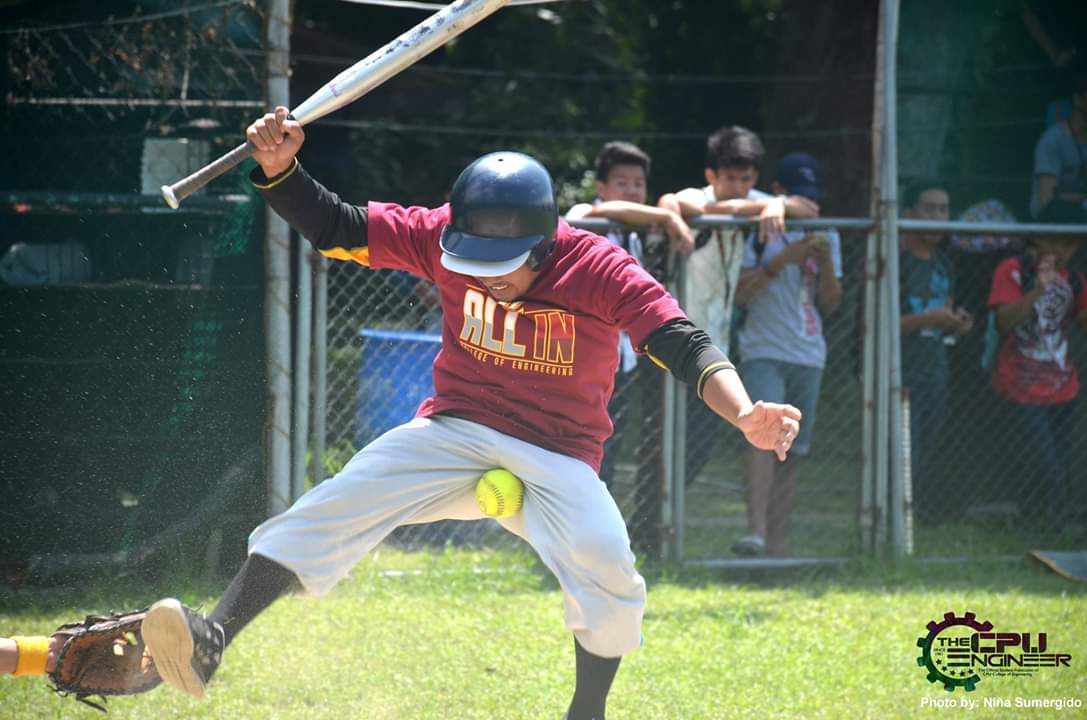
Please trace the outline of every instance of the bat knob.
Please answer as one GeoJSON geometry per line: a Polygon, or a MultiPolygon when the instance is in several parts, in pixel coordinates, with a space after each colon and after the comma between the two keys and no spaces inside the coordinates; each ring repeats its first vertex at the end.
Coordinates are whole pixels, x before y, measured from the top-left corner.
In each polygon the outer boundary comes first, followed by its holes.
{"type": "Polygon", "coordinates": [[[163,185],[160,189],[162,195],[167,205],[173,209],[178,209],[180,202],[171,186],[167,185],[163,185]]]}

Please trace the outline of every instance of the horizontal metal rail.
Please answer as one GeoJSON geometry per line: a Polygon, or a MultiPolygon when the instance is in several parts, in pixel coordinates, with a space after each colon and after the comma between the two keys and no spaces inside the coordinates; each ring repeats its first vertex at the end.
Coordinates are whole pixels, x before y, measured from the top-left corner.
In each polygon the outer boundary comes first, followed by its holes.
{"type": "MultiPolygon", "coordinates": [[[[1010,236],[1081,236],[1087,238],[1087,224],[1000,223],[990,222],[935,221],[900,218],[897,223],[902,232],[945,232],[970,235],[995,234],[1010,236]]],[[[853,217],[830,217],[807,219],[786,219],[787,228],[814,229],[869,230],[875,226],[871,218],[853,217]]],[[[716,227],[741,227],[757,224],[758,216],[735,216],[706,214],[686,219],[688,223],[693,228],[716,227]]],[[[604,218],[581,218],[567,221],[572,226],[596,231],[629,227],[604,218]]]]}
{"type": "MultiPolygon", "coordinates": [[[[67,192],[33,191],[29,192],[0,192],[0,214],[75,214],[97,209],[105,213],[131,213],[168,214],[176,212],[164,206],[160,194],[67,192]]],[[[233,194],[211,194],[192,198],[185,206],[185,211],[191,213],[221,213],[233,210],[240,205],[250,202],[250,196],[234,192],[233,194]]]]}

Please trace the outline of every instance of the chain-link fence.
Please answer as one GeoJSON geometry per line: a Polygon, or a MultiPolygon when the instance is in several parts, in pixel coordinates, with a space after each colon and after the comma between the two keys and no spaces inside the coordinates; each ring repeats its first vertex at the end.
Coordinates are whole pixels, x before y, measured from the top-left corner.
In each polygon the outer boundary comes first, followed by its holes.
{"type": "Polygon", "coordinates": [[[905,233],[902,276],[902,373],[908,402],[903,411],[910,444],[911,510],[917,554],[1016,554],[1025,548],[1072,549],[1081,545],[1087,499],[1082,438],[1084,413],[1077,397],[1075,376],[1087,358],[1081,314],[1087,307],[1084,291],[1084,243],[994,236],[954,237],[950,245],[937,234],[905,233]],[[1064,275],[1027,302],[1030,306],[1016,319],[1001,313],[1038,286],[1038,265],[1051,250],[1058,250],[1064,275]]]}
{"type": "MultiPolygon", "coordinates": [[[[0,32],[4,172],[0,178],[0,293],[6,318],[0,356],[7,424],[2,435],[11,462],[0,476],[9,507],[59,513],[65,493],[97,498],[120,522],[96,526],[95,549],[132,548],[160,528],[155,508],[184,506],[222,477],[237,478],[236,457],[255,458],[261,418],[261,270],[257,208],[245,172],[228,173],[173,212],[165,212],[157,190],[235,145],[247,122],[264,108],[265,55],[263,3],[245,0],[117,2],[87,7],[76,21],[60,10],[26,2],[0,32]],[[87,478],[72,486],[38,482],[28,471],[43,466],[51,477],[87,478]],[[173,458],[200,458],[182,467],[173,458]]],[[[875,462],[861,440],[872,421],[861,393],[863,331],[887,337],[887,326],[864,328],[865,235],[842,230],[838,246],[841,296],[835,303],[812,302],[817,274],[802,270],[798,307],[817,306],[819,323],[803,326],[826,344],[818,362],[806,357],[783,398],[805,407],[811,450],[788,465],[768,465],[689,393],[678,404],[662,371],[644,362],[618,376],[610,411],[615,427],[601,473],[627,518],[635,548],[653,557],[677,546],[684,560],[710,560],[748,555],[834,557],[859,553],[868,531],[904,511],[916,554],[1005,554],[1032,547],[1074,548],[1084,540],[1083,414],[1071,373],[1087,356],[1078,323],[1085,251],[1070,255],[1067,272],[1025,317],[998,317],[1010,281],[1028,294],[1049,251],[1032,251],[1025,240],[936,238],[940,261],[928,260],[913,293],[911,235],[902,234],[902,415],[909,505],[897,507],[861,507],[864,492],[886,492],[863,477],[875,462]],[[974,327],[957,333],[948,318],[911,327],[908,316],[940,309],[930,285],[942,272],[947,305],[968,311],[974,327]],[[1058,389],[1037,403],[1039,386],[1058,389]]],[[[632,139],[655,155],[653,190],[699,177],[705,135],[719,122],[760,128],[768,150],[759,187],[768,187],[775,160],[805,149],[826,163],[825,211],[861,216],[868,210],[870,94],[876,29],[872,7],[791,3],[782,41],[772,13],[745,29],[744,51],[778,74],[725,74],[720,66],[680,76],[665,53],[634,63],[638,42],[652,48],[655,27],[683,34],[693,5],[615,31],[591,58],[602,2],[564,6],[567,32],[525,47],[541,16],[525,11],[503,13],[496,46],[462,42],[442,60],[420,64],[362,102],[310,128],[305,161],[314,174],[350,198],[381,197],[435,205],[466,161],[499,145],[534,152],[554,171],[563,205],[591,199],[593,182],[585,170],[602,140],[632,139]],[[630,60],[586,75],[600,55],[630,60]],[[814,54],[794,52],[811,34],[823,44],[814,54]],[[490,67],[505,47],[516,64],[490,67]],[[818,23],[837,24],[834,32],[811,33],[818,23]]],[[[1073,120],[1072,70],[1037,62],[1020,14],[975,4],[902,3],[898,136],[903,187],[920,182],[947,190],[950,216],[982,221],[1027,218],[1034,212],[1035,143],[1073,120]],[[932,64],[951,69],[934,84],[932,64]]],[[[362,444],[411,415],[428,392],[439,327],[432,287],[406,275],[333,262],[328,272],[328,394],[323,474],[333,474],[362,444]]],[[[730,354],[757,395],[797,373],[758,349],[760,298],[730,307],[730,354]]],[[[357,57],[306,20],[291,64],[297,88],[307,93],[357,57]]],[[[407,545],[503,543],[492,522],[404,528],[392,540],[407,545]]],[[[65,543],[6,517],[3,558],[20,561],[65,543]]],[[[1034,6],[1036,23],[1053,31],[1083,10],[1034,6]]],[[[375,46],[387,33],[380,23],[358,30],[375,46]]],[[[901,204],[909,213],[920,209],[906,192],[901,204]]]]}
{"type": "MultiPolygon", "coordinates": [[[[1082,307],[1076,296],[1085,258],[1083,229],[1058,254],[1067,254],[1067,276],[1015,315],[1003,311],[1036,288],[1036,265],[1054,249],[1053,239],[1004,229],[970,234],[948,229],[900,233],[901,354],[907,436],[914,552],[921,556],[1019,554],[1028,549],[1075,549],[1087,541],[1081,432],[1083,411],[1072,376],[1085,359],[1083,334],[1075,319],[1082,307]]],[[[901,215],[914,220],[1001,223],[1085,224],[1083,164],[1068,141],[1086,81],[1083,64],[1068,61],[1084,49],[1075,31],[1087,17],[1082,3],[1025,4],[1017,8],[917,1],[902,4],[898,62],[898,144],[901,215]],[[1057,185],[1054,197],[1080,195],[1061,216],[1040,212],[1038,189],[1046,176],[1057,185]],[[935,83],[930,69],[936,64],[949,70],[935,83]],[[1068,153],[1055,153],[1053,142],[1068,153]]]]}
{"type": "MultiPolygon", "coordinates": [[[[441,343],[440,311],[436,290],[429,282],[399,271],[369,270],[353,263],[335,262],[328,265],[328,303],[327,348],[328,356],[327,441],[323,469],[328,476],[338,471],[356,451],[386,431],[411,419],[420,403],[434,392],[430,369],[441,343]]],[[[510,537],[493,521],[464,522],[448,521],[422,526],[409,526],[398,529],[388,541],[403,547],[416,548],[427,546],[497,544],[510,537]]]]}
{"type": "MultiPolygon", "coordinates": [[[[401,272],[368,270],[351,263],[331,263],[328,278],[328,443],[323,470],[334,473],[360,448],[385,431],[412,418],[422,400],[434,393],[430,369],[441,342],[441,314],[434,285],[401,272]]],[[[663,477],[662,437],[664,373],[645,358],[632,369],[618,371],[609,411],[615,432],[606,444],[601,473],[627,518],[633,543],[643,553],[658,554],[661,546],[663,477]]],[[[473,523],[444,522],[435,527],[401,528],[392,541],[414,546],[423,544],[501,542],[504,537],[495,523],[484,521],[473,523]]]]}
{"type": "MultiPolygon", "coordinates": [[[[891,328],[875,310],[865,328],[865,283],[882,288],[867,272],[882,276],[887,257],[882,237],[872,241],[885,254],[866,263],[864,231],[840,232],[841,299],[819,316],[826,357],[794,363],[822,373],[795,383],[809,408],[806,424],[814,429],[809,452],[792,465],[767,467],[749,452],[740,436],[688,395],[685,410],[673,418],[661,409],[671,398],[659,371],[641,366],[618,377],[611,412],[616,428],[602,473],[628,520],[635,545],[654,553],[678,542],[683,559],[710,560],[762,553],[813,558],[838,557],[883,547],[892,526],[905,514],[918,555],[1004,554],[1040,546],[1070,548],[1082,542],[1082,450],[1075,441],[1082,412],[1074,402],[1056,409],[1010,402],[993,389],[993,374],[1010,332],[988,331],[994,273],[999,261],[1020,251],[979,242],[976,251],[942,237],[956,304],[970,310],[975,328],[961,337],[935,343],[945,380],[935,390],[911,375],[913,329],[902,327],[902,377],[876,378],[884,364],[863,371],[865,331],[874,345],[890,342],[891,328]],[[905,469],[912,496],[909,509],[896,505],[880,441],[898,381],[904,384],[905,469]],[[880,397],[863,396],[868,383],[878,392],[883,382],[891,384],[880,397]],[[765,546],[753,553],[748,536],[762,534],[765,546]]],[[[355,197],[385,197],[434,205],[459,167],[497,144],[533,152],[555,173],[563,204],[590,199],[593,178],[581,175],[601,140],[630,139],[654,155],[654,171],[687,180],[698,177],[704,139],[712,121],[760,127],[769,150],[759,187],[768,188],[776,159],[796,150],[810,151],[827,165],[824,214],[863,216],[870,210],[871,91],[875,70],[876,13],[857,18],[858,6],[792,4],[780,55],[762,64],[782,74],[754,77],[643,75],[626,79],[661,102],[645,104],[646,122],[625,127],[585,112],[559,122],[505,123],[509,117],[531,121],[543,116],[521,111],[486,121],[464,113],[464,97],[489,98],[507,93],[511,103],[526,101],[548,83],[578,83],[573,105],[600,108],[614,78],[557,73],[466,67],[465,60],[407,72],[409,86],[426,85],[434,94],[405,91],[318,131],[339,138],[316,160],[355,197]],[[352,174],[343,164],[343,146],[364,139],[369,149],[395,149],[388,163],[370,163],[352,174]],[[817,64],[796,49],[823,21],[837,26],[817,64]],[[435,170],[422,180],[398,158],[411,146],[423,145],[435,170]],[[696,115],[696,97],[730,97],[719,119],[696,115]],[[690,107],[694,120],[683,125],[661,109],[690,107]],[[866,43],[872,53],[846,53],[866,43]],[[856,42],[840,41],[848,30],[856,42]]],[[[1021,220],[1030,216],[1033,150],[1041,133],[1071,118],[1070,67],[1059,71],[1039,61],[1025,14],[1003,7],[918,0],[902,4],[898,59],[897,164],[906,208],[909,185],[936,177],[952,193],[951,218],[1010,220],[987,209],[997,199],[1021,220]],[[949,72],[934,80],[933,59],[949,72]]],[[[376,334],[382,330],[422,332],[429,320],[410,280],[360,276],[361,287],[342,303],[371,308],[342,326],[330,350],[350,362],[339,372],[356,383],[371,343],[419,345],[400,361],[424,366],[426,341],[376,334]],[[390,329],[389,320],[407,314],[413,319],[390,329]]],[[[744,377],[762,389],[768,358],[745,347],[744,336],[758,333],[757,313],[739,302],[732,317],[731,351],[744,377]]],[[[345,438],[358,442],[358,415],[374,413],[353,386],[338,399],[345,434],[331,438],[346,456],[345,438]]],[[[1067,352],[1057,339],[1050,351],[1070,368],[1084,359],[1083,337],[1070,320],[1067,352]]],[[[1069,3],[1038,12],[1051,31],[1083,13],[1069,3]]],[[[1067,294],[1077,294],[1073,272],[1067,294]]],[[[902,234],[903,259],[910,239],[902,234]]],[[[510,111],[515,106],[483,102],[510,111]]]]}
{"type": "MultiPolygon", "coordinates": [[[[368,270],[351,263],[331,263],[328,278],[328,442],[324,470],[333,474],[361,447],[382,432],[410,419],[421,401],[433,392],[430,367],[440,345],[440,311],[431,284],[400,272],[368,270]]],[[[796,464],[802,469],[791,518],[788,544],[771,550],[778,555],[838,556],[856,553],[859,541],[860,423],[858,324],[859,271],[863,263],[863,235],[833,233],[835,265],[842,274],[842,298],[825,318],[826,368],[818,397],[819,419],[810,457],[796,464]]],[[[668,487],[666,464],[677,462],[665,449],[666,421],[666,372],[643,358],[631,370],[618,370],[609,412],[616,432],[606,444],[601,474],[627,519],[632,542],[639,554],[658,558],[676,540],[677,528],[668,521],[674,490],[668,487]]],[[[745,481],[745,440],[691,393],[687,404],[685,444],[677,441],[676,456],[686,456],[686,515],[673,521],[682,524],[685,560],[732,556],[732,544],[749,533],[745,481]]],[[[483,521],[401,529],[393,540],[410,544],[499,542],[503,535],[489,533],[494,526],[483,521]]],[[[734,334],[740,336],[745,318],[737,311],[734,334]]],[[[736,242],[743,244],[745,233],[737,230],[736,242]]],[[[742,351],[739,366],[745,371],[742,351]]]]}
{"type": "MultiPolygon", "coordinates": [[[[129,16],[42,26],[40,20],[0,33],[5,58],[4,85],[7,131],[2,141],[8,164],[0,189],[23,192],[158,193],[158,187],[204,165],[228,140],[235,140],[254,110],[262,108],[263,66],[262,17],[255,4],[246,0],[222,0],[159,13],[140,13],[134,3],[129,16]]],[[[208,192],[234,191],[235,181],[228,178],[208,192]]]]}
{"type": "MultiPolygon", "coordinates": [[[[730,311],[728,351],[754,400],[790,403],[802,409],[805,427],[788,462],[779,464],[770,453],[750,449],[741,434],[715,415],[687,388],[684,441],[676,440],[677,464],[683,464],[682,515],[676,518],[681,542],[679,553],[688,561],[743,557],[841,557],[855,554],[860,548],[861,425],[860,302],[863,295],[864,233],[827,230],[796,230],[763,245],[746,229],[719,230],[726,253],[745,253],[736,283],[735,302],[730,311]],[[816,253],[784,266],[783,273],[752,294],[744,285],[775,255],[792,243],[825,242],[827,249],[823,262],[816,253]],[[833,275],[837,282],[820,283],[821,276],[833,275]]],[[[699,315],[692,290],[707,259],[697,250],[687,262],[687,311],[699,315]]],[[[701,302],[725,303],[726,291],[716,290],[701,302]]]]}
{"type": "MultiPolygon", "coordinates": [[[[780,366],[767,378],[767,363],[753,338],[764,315],[751,311],[758,298],[741,300],[732,317],[732,353],[755,399],[783,400],[801,406],[814,429],[807,452],[785,464],[762,463],[737,432],[715,416],[688,389],[682,432],[673,427],[674,455],[664,453],[666,374],[647,361],[618,374],[610,411],[616,432],[607,445],[601,474],[622,509],[636,550],[653,557],[681,538],[683,559],[693,562],[755,556],[818,558],[853,556],[861,551],[865,528],[860,527],[862,468],[862,329],[865,233],[844,230],[834,244],[839,254],[841,297],[810,329],[825,338],[825,360],[820,374],[797,362],[799,375],[781,377],[783,396],[771,395],[780,366]],[[668,488],[666,463],[683,465],[681,513],[668,523],[678,487],[668,488]],[[752,534],[761,535],[766,547],[744,546],[752,534]]],[[[959,250],[937,256],[954,290],[955,304],[973,315],[973,328],[960,336],[936,329],[917,331],[932,347],[918,351],[911,343],[911,265],[903,259],[903,358],[905,459],[912,489],[909,523],[913,551],[922,556],[1008,554],[1030,546],[1071,549],[1080,539],[1075,522],[1084,510],[1083,449],[1075,440],[1083,412],[1070,402],[1050,407],[1016,403],[994,390],[993,378],[1004,352],[989,302],[1002,267],[1013,261],[1020,269],[1030,263],[1027,244],[1017,240],[986,254],[959,250]],[[945,368],[934,383],[930,377],[939,366],[945,368]]],[[[333,443],[325,468],[332,473],[358,448],[383,431],[412,417],[419,402],[433,391],[429,368],[440,343],[439,320],[430,284],[405,275],[338,263],[330,271],[330,434],[333,443]]],[[[416,528],[400,533],[413,544],[498,541],[471,524],[450,523],[440,529],[416,528]]],[[[1069,368],[1083,363],[1085,342],[1067,316],[1053,349],[1063,354],[1069,368]]],[[[1077,257],[1069,255],[1068,296],[1086,297],[1077,257]]],[[[803,270],[810,284],[818,281],[811,262],[803,270]]]]}
{"type": "Polygon", "coordinates": [[[53,579],[70,571],[95,572],[119,558],[134,560],[193,541],[210,526],[243,533],[261,513],[260,437],[263,410],[262,357],[261,287],[258,207],[242,173],[224,178],[180,211],[165,209],[158,188],[201,166],[238,137],[255,108],[263,107],[263,15],[253,2],[232,0],[167,6],[117,2],[83,7],[75,20],[69,7],[28,6],[6,10],[16,21],[0,30],[4,106],[0,139],[6,169],[0,176],[0,313],[4,318],[0,355],[3,393],[3,525],[0,570],[8,580],[53,579]],[[86,522],[73,524],[69,508],[82,506],[86,522]]]}

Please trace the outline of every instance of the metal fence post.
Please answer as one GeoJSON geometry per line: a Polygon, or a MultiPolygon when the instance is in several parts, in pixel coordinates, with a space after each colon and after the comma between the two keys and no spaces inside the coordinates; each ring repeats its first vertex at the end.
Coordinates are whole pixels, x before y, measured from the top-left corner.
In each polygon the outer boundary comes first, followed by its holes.
{"type": "MultiPolygon", "coordinates": [[[[662,484],[659,513],[660,517],[660,530],[657,536],[660,540],[659,553],[659,560],[678,562],[680,558],[675,553],[674,535],[677,522],[674,499],[675,490],[674,473],[674,456],[676,451],[675,436],[675,399],[677,384],[671,374],[666,373],[663,381],[662,402],[661,462],[662,484]]],[[[679,254],[673,249],[668,252],[667,267],[675,267],[679,260],[679,254]]],[[[674,277],[669,277],[665,283],[669,292],[675,297],[678,292],[674,277]]]]}
{"type": "Polygon", "coordinates": [[[881,191],[881,223],[886,262],[884,279],[885,299],[884,316],[887,323],[884,330],[888,352],[887,363],[887,419],[889,439],[889,511],[891,548],[896,557],[905,553],[904,490],[901,399],[901,372],[900,336],[897,187],[896,67],[899,0],[883,0],[882,27],[884,58],[884,81],[883,90],[884,118],[883,159],[881,191]]]}
{"type": "Polygon", "coordinates": [[[295,311],[295,340],[293,388],[293,421],[291,495],[292,503],[304,493],[309,430],[312,311],[312,251],[305,237],[297,236],[297,262],[298,272],[297,305],[295,311]]]}
{"type": "Polygon", "coordinates": [[[314,485],[319,484],[325,477],[326,470],[324,460],[326,444],[327,421],[327,359],[328,337],[328,259],[317,254],[314,258],[313,308],[312,385],[312,429],[311,438],[312,448],[310,472],[314,485]]]}
{"type": "MultiPolygon", "coordinates": [[[[674,448],[672,468],[674,535],[674,558],[681,563],[685,558],[686,493],[687,445],[687,406],[688,394],[685,386],[681,387],[673,383],[674,420],[674,448]]],[[[676,265],[676,297],[681,307],[686,307],[688,294],[687,282],[688,278],[686,257],[677,255],[678,261],[676,265]]]]}
{"type": "MultiPolygon", "coordinates": [[[[290,229],[286,222],[266,207],[265,270],[265,288],[266,362],[268,379],[267,436],[267,514],[273,515],[285,511],[291,502],[291,367],[290,288],[290,229]]],[[[289,68],[290,0],[270,0],[267,22],[268,62],[267,96],[269,106],[289,105],[289,68]]]]}
{"type": "Polygon", "coordinates": [[[664,386],[662,394],[662,464],[663,483],[660,512],[661,528],[659,535],[660,541],[660,559],[665,560],[679,561],[674,540],[676,527],[679,521],[675,515],[676,507],[674,501],[675,488],[673,459],[676,452],[675,429],[675,397],[677,393],[677,382],[669,373],[664,379],[664,386]]]}
{"type": "Polygon", "coordinates": [[[875,548],[877,529],[883,521],[882,508],[877,502],[876,467],[877,404],[876,391],[877,352],[876,339],[878,330],[877,325],[876,301],[879,290],[879,262],[878,239],[875,232],[870,232],[867,237],[866,252],[864,267],[864,291],[862,387],[862,437],[861,498],[859,522],[861,537],[861,548],[871,553],[875,548]]]}

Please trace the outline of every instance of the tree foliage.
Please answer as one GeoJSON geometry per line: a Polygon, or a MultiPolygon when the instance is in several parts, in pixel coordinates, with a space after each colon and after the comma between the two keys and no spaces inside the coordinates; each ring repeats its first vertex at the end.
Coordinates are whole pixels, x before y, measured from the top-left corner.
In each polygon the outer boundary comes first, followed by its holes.
{"type": "MultiPolygon", "coordinates": [[[[775,77],[783,32],[799,3],[786,0],[748,0],[727,3],[684,0],[571,0],[561,3],[505,8],[339,116],[351,129],[326,126],[314,133],[340,138],[326,164],[338,167],[350,195],[426,203],[439,202],[462,166],[483,152],[503,148],[535,153],[552,170],[567,201],[592,191],[584,176],[601,144],[611,139],[626,139],[643,145],[654,157],[653,195],[701,182],[705,136],[722,125],[741,124],[760,131],[767,127],[774,95],[791,87],[775,77]],[[344,152],[353,158],[348,169],[342,159],[344,152]]],[[[421,13],[332,2],[300,2],[296,6],[294,46],[296,69],[294,95],[304,97],[320,79],[306,58],[314,46],[338,45],[343,52],[361,43],[355,55],[374,49],[422,19],[421,13]]],[[[855,48],[856,64],[871,62],[863,46],[855,48]]]]}

